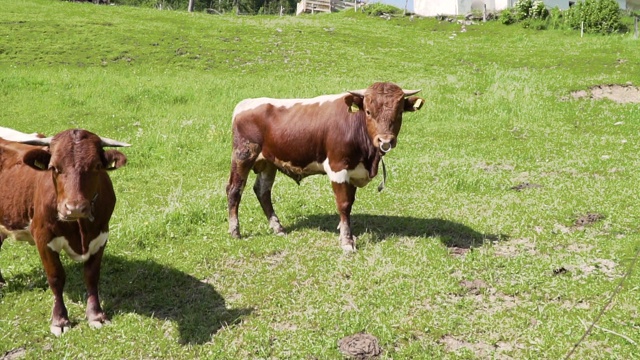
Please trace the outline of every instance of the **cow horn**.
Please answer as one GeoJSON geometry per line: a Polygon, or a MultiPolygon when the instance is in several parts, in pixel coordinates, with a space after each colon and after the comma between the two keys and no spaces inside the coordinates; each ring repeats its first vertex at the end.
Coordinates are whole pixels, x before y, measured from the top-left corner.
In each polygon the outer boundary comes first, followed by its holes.
{"type": "Polygon", "coordinates": [[[357,90],[347,91],[352,95],[364,98],[366,90],[367,89],[360,89],[362,90],[357,90]]]}
{"type": "Polygon", "coordinates": [[[10,141],[34,145],[49,145],[51,141],[51,137],[45,138],[39,137],[38,133],[28,134],[24,133],[8,128],[4,127],[0,127],[0,138],[10,141]]]}
{"type": "Polygon", "coordinates": [[[122,142],[107,138],[103,137],[100,137],[102,142],[102,146],[105,147],[130,147],[131,145],[127,143],[122,142]]]}
{"type": "Polygon", "coordinates": [[[421,89],[415,90],[404,90],[403,88],[404,95],[406,96],[410,96],[416,94],[421,91],[421,89]]]}

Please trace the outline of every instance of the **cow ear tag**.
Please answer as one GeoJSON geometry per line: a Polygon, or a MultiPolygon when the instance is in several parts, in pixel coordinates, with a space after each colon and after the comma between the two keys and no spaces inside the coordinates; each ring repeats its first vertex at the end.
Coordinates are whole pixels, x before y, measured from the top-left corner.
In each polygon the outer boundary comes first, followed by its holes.
{"type": "Polygon", "coordinates": [[[350,107],[350,112],[355,113],[359,111],[360,110],[359,106],[355,103],[352,103],[350,107]]]}
{"type": "Polygon", "coordinates": [[[414,103],[413,108],[415,109],[419,109],[422,103],[422,99],[416,99],[418,100],[414,103]]]}
{"type": "Polygon", "coordinates": [[[42,170],[45,170],[45,165],[41,162],[37,160],[34,161],[34,166],[42,170]]]}

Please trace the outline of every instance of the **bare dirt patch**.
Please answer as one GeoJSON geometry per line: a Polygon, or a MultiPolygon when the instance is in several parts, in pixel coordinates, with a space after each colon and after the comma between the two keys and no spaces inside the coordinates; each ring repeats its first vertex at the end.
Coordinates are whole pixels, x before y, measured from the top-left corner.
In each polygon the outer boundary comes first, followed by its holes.
{"type": "Polygon", "coordinates": [[[516,348],[523,348],[520,346],[511,344],[504,342],[499,342],[495,345],[491,345],[483,342],[471,343],[467,341],[459,339],[451,335],[444,335],[438,342],[445,347],[445,351],[457,353],[463,349],[466,349],[470,351],[478,358],[505,359],[513,359],[502,352],[513,351],[516,348]]]}
{"type": "Polygon", "coordinates": [[[461,281],[460,284],[468,293],[475,295],[478,295],[483,291],[481,290],[487,288],[487,284],[483,281],[479,279],[474,279],[473,281],[465,280],[461,281]]]}
{"type": "Polygon", "coordinates": [[[591,225],[605,218],[605,216],[601,214],[597,213],[586,213],[588,214],[581,215],[577,218],[574,224],[577,227],[582,227],[591,225]]]}
{"type": "Polygon", "coordinates": [[[494,246],[494,251],[496,256],[509,257],[513,257],[522,255],[533,256],[538,254],[535,243],[531,239],[527,238],[520,238],[507,242],[509,243],[500,243],[494,246]]]}
{"type": "Polygon", "coordinates": [[[470,250],[470,248],[451,247],[451,248],[448,249],[450,254],[454,256],[461,257],[467,254],[470,250]]]}
{"type": "Polygon", "coordinates": [[[587,90],[579,90],[571,92],[571,96],[575,99],[608,99],[618,103],[640,103],[640,88],[639,88],[628,83],[623,85],[618,84],[600,85],[593,86],[587,90]]]}
{"type": "Polygon", "coordinates": [[[346,357],[359,360],[372,359],[376,359],[382,354],[382,349],[379,345],[377,338],[369,334],[363,333],[359,333],[346,337],[338,341],[339,349],[346,357]]]}
{"type": "Polygon", "coordinates": [[[524,182],[510,188],[511,189],[517,191],[521,191],[527,189],[541,188],[542,187],[541,185],[527,182],[524,182]]]}
{"type": "Polygon", "coordinates": [[[26,351],[25,349],[21,347],[21,348],[14,349],[4,353],[4,354],[0,359],[5,360],[14,360],[21,359],[26,356],[26,351]]]}

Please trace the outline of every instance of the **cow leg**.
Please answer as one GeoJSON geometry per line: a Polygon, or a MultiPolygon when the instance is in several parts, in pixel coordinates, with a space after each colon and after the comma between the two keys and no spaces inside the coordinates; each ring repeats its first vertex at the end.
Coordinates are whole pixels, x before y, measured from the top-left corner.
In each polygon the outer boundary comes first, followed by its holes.
{"type": "Polygon", "coordinates": [[[285,232],[273,208],[271,195],[271,191],[275,178],[278,169],[272,164],[268,163],[262,171],[257,174],[256,180],[253,189],[259,201],[264,213],[269,221],[269,225],[276,235],[285,235],[285,232]]]}
{"type": "Polygon", "coordinates": [[[63,291],[66,279],[66,275],[58,253],[47,247],[47,241],[41,246],[42,241],[38,241],[38,250],[46,273],[49,286],[54,296],[54,303],[52,311],[50,331],[56,336],[59,336],[63,333],[69,330],[71,324],[68,318],[68,313],[63,300],[63,291]]]}
{"type": "Polygon", "coordinates": [[[355,241],[351,233],[350,220],[350,215],[353,203],[355,202],[356,187],[348,183],[340,183],[332,182],[332,185],[336,200],[337,208],[340,215],[340,222],[339,226],[340,230],[340,247],[346,252],[352,252],[356,250],[355,241]]]}
{"type": "MultiPolygon", "coordinates": [[[[2,275],[0,270],[0,287],[4,286],[6,283],[2,275]]],[[[6,237],[5,235],[1,234],[0,235],[0,250],[1,248],[3,243],[6,237]]]]}
{"type": "Polygon", "coordinates": [[[249,173],[255,162],[260,152],[260,145],[247,142],[240,143],[240,141],[234,141],[231,166],[231,170],[228,184],[226,188],[228,203],[229,234],[235,238],[239,238],[240,234],[238,216],[238,211],[242,193],[246,184],[249,173]]]}
{"type": "Polygon", "coordinates": [[[98,286],[100,275],[100,270],[104,247],[104,245],[100,250],[90,257],[84,264],[84,280],[87,291],[87,301],[86,316],[91,328],[101,328],[104,323],[108,323],[108,318],[101,308],[98,291],[98,286]]]}

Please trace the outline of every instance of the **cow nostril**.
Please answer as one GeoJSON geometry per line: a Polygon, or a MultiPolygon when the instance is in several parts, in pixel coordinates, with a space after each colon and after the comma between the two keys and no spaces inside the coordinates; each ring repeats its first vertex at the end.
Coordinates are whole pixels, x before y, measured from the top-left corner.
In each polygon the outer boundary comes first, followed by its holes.
{"type": "Polygon", "coordinates": [[[379,147],[381,151],[385,152],[385,153],[390,151],[392,147],[391,143],[389,142],[381,142],[379,147]]]}

